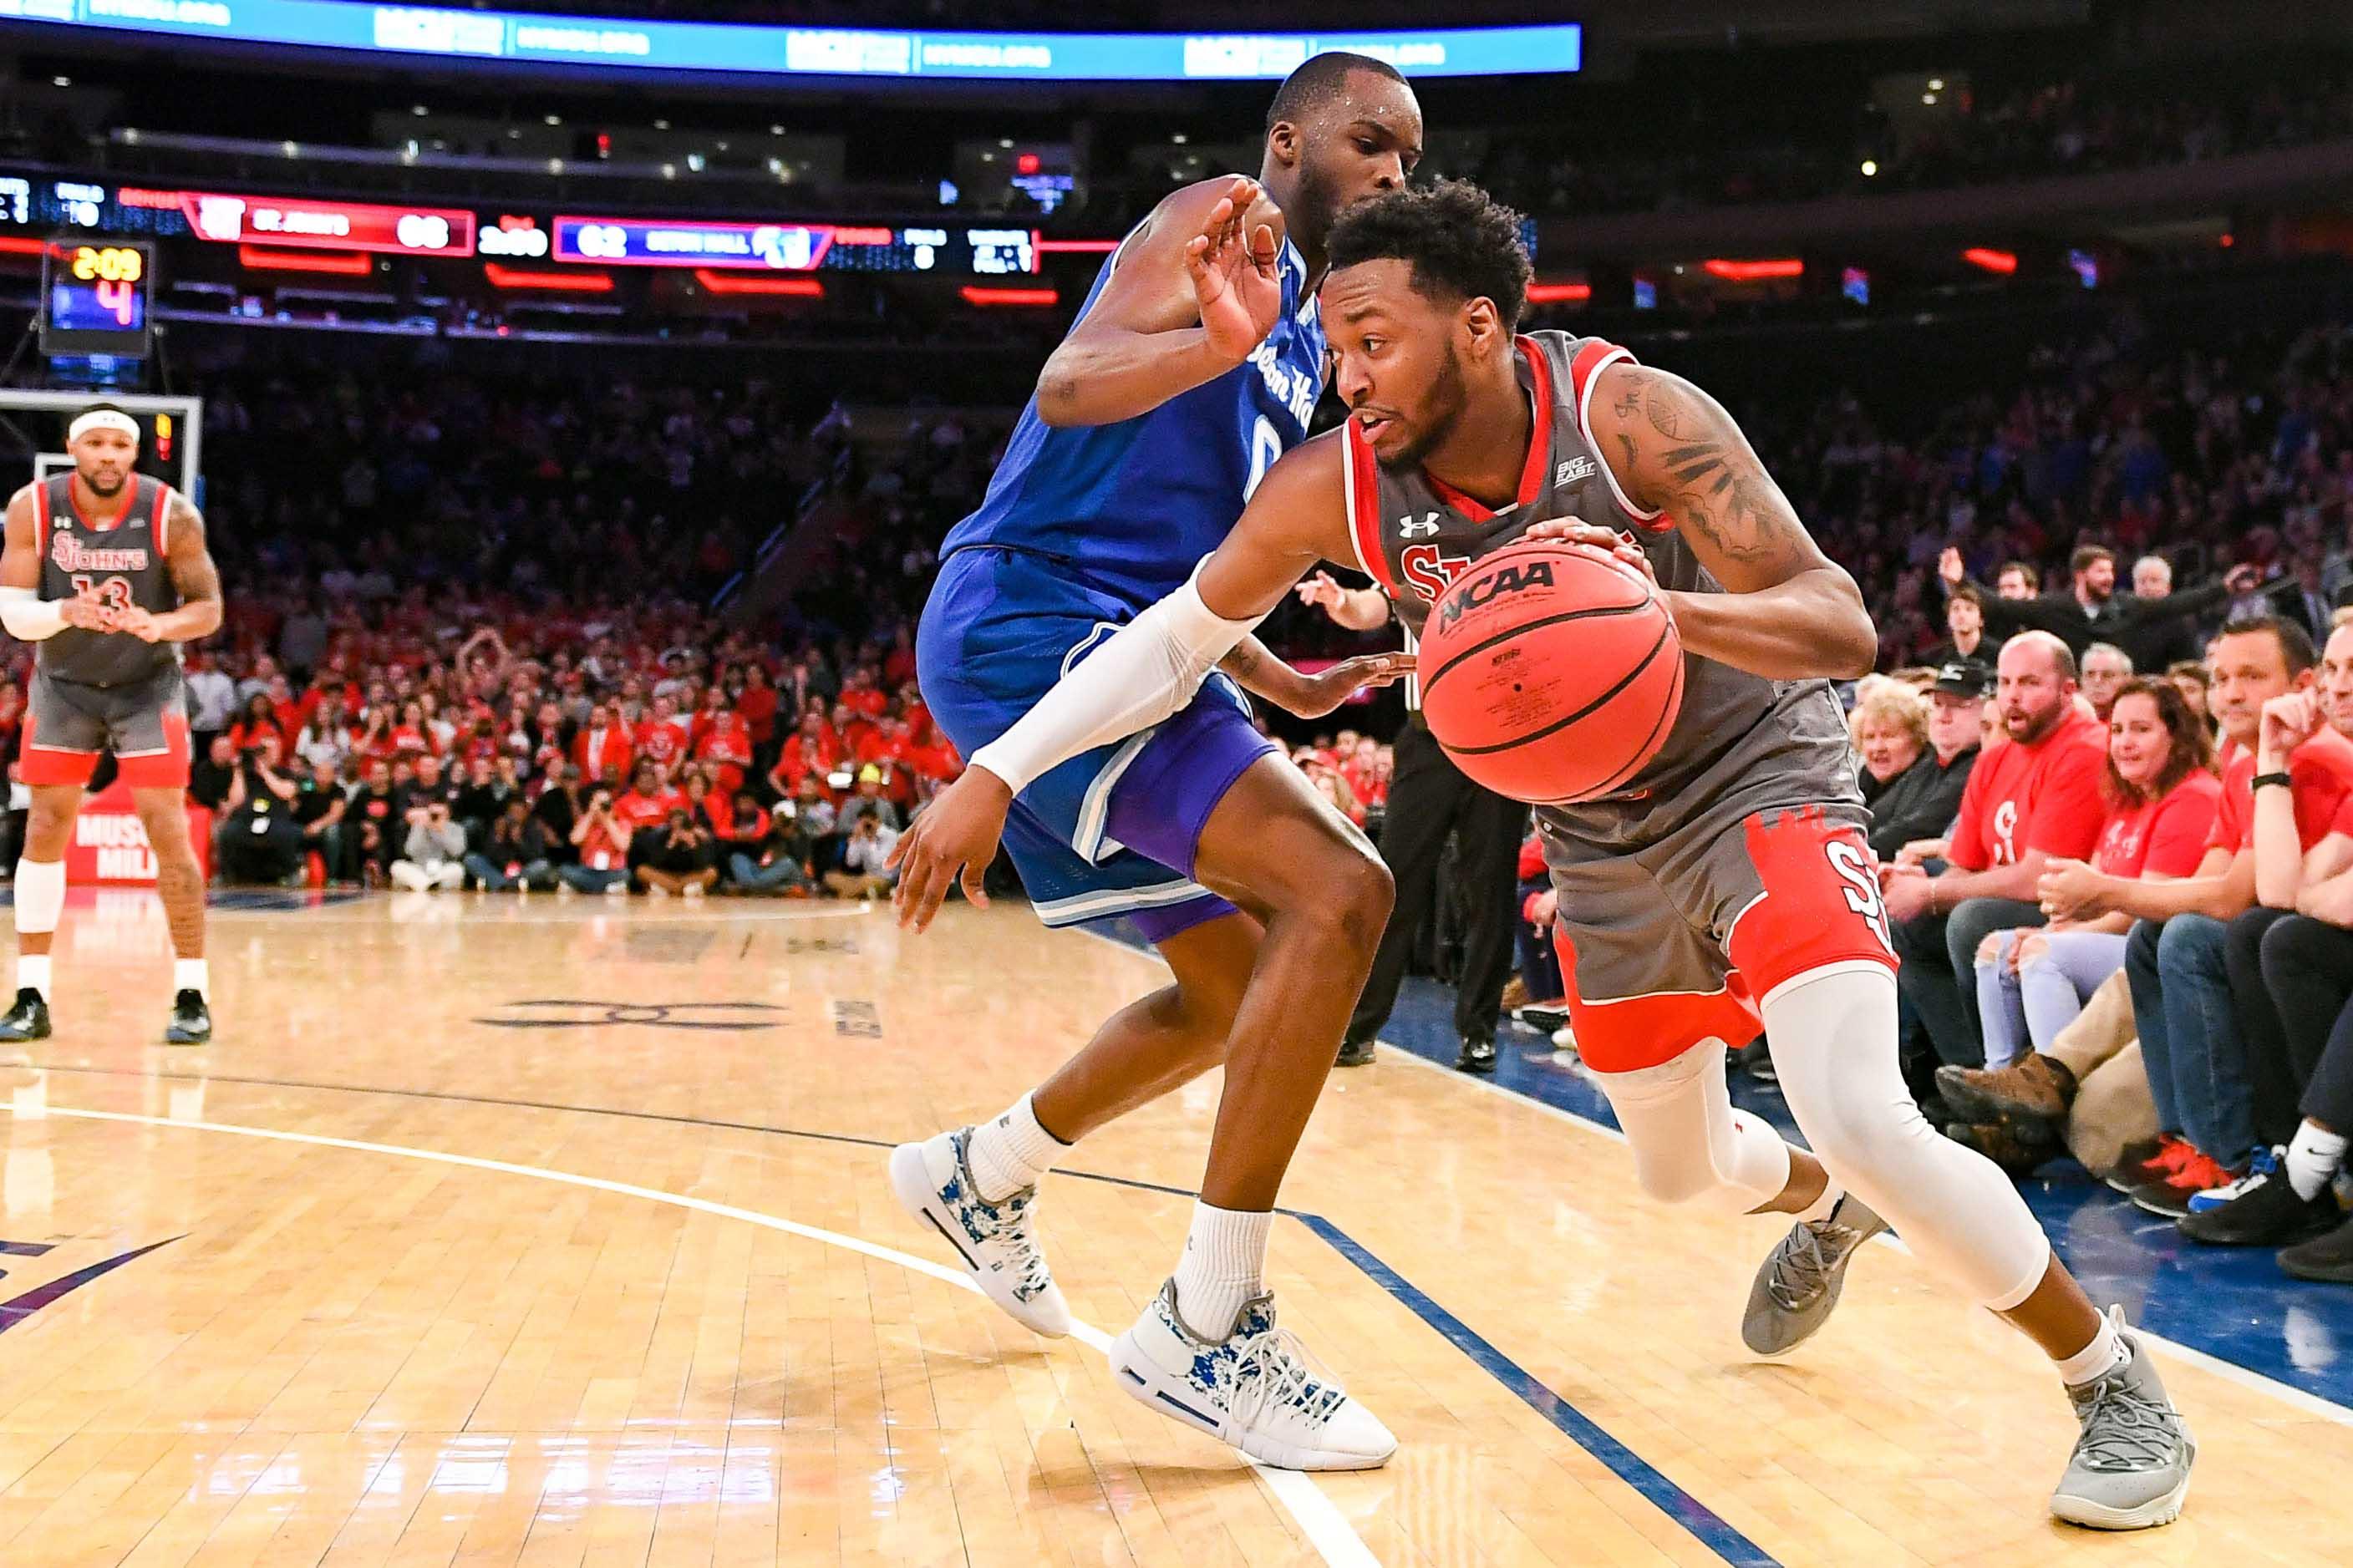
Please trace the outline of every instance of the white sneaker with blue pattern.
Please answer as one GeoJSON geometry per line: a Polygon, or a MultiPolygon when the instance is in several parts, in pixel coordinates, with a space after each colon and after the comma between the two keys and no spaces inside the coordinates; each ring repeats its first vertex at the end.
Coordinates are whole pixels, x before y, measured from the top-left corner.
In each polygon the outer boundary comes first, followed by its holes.
{"type": "Polygon", "coordinates": [[[1072,1324],[1068,1306],[1044,1259],[1034,1233],[1035,1186],[1023,1189],[992,1204],[980,1199],[968,1161],[970,1126],[893,1149],[889,1166],[892,1192],[908,1213],[937,1232],[950,1246],[987,1297],[1031,1331],[1044,1337],[1067,1337],[1072,1324]]]}
{"type": "Polygon", "coordinates": [[[1294,1334],[1277,1329],[1271,1293],[1246,1302],[1231,1332],[1222,1342],[1201,1340],[1178,1315],[1174,1279],[1167,1282],[1137,1322],[1114,1342],[1108,1355],[1118,1384],[1139,1402],[1220,1439],[1266,1465],[1295,1470],[1362,1469],[1382,1465],[1398,1447],[1394,1436],[1311,1359],[1294,1334]]]}

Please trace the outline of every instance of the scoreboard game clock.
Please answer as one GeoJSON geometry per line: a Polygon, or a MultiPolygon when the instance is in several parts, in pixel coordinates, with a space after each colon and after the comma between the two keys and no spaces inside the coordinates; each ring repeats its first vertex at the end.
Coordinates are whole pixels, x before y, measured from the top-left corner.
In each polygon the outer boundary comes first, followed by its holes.
{"type": "Polygon", "coordinates": [[[153,268],[152,246],[138,242],[61,238],[49,241],[44,252],[43,301],[39,318],[41,353],[51,355],[103,354],[132,359],[147,357],[153,331],[150,309],[153,268]]]}

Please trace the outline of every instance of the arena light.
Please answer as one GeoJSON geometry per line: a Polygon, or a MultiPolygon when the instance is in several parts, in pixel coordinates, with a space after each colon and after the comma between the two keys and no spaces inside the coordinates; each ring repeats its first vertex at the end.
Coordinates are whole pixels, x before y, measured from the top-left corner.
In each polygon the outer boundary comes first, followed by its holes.
{"type": "Polygon", "coordinates": [[[17,237],[0,237],[0,254],[33,257],[43,256],[47,244],[44,239],[17,237]]]}
{"type": "Polygon", "coordinates": [[[1803,276],[1805,263],[1799,258],[1736,259],[1711,258],[1703,262],[1703,269],[1710,275],[1723,280],[1739,282],[1795,279],[1803,276]]]}
{"type": "Polygon", "coordinates": [[[1040,237],[1033,242],[1033,249],[1041,254],[1108,254],[1117,250],[1122,241],[1115,239],[1051,239],[1040,237]]]}
{"type": "Polygon", "coordinates": [[[546,271],[509,268],[497,263],[485,263],[485,276],[493,286],[501,289],[534,289],[564,292],[608,293],[614,289],[614,281],[610,274],[603,272],[546,271]]]}
{"type": "Polygon", "coordinates": [[[2019,264],[2017,256],[2013,253],[1980,247],[1973,247],[1962,252],[1963,259],[1985,270],[2005,276],[2015,273],[2019,264]]]}
{"type": "Polygon", "coordinates": [[[1014,307],[1048,307],[1059,303],[1059,291],[1052,288],[997,288],[966,285],[960,289],[961,297],[969,304],[982,308],[1014,307]]]}
{"type": "Polygon", "coordinates": [[[1532,282],[1527,286],[1526,298],[1529,303],[1582,302],[1591,298],[1591,285],[1582,282],[1565,282],[1550,283],[1532,282]]]}
{"type": "Polygon", "coordinates": [[[778,297],[817,299],[825,297],[822,281],[809,278],[776,278],[757,276],[735,276],[709,268],[694,268],[692,276],[704,289],[715,295],[778,297]]]}
{"type": "Polygon", "coordinates": [[[241,242],[237,247],[240,266],[249,270],[332,275],[344,277],[366,277],[374,270],[372,257],[361,252],[280,250],[241,242]]]}

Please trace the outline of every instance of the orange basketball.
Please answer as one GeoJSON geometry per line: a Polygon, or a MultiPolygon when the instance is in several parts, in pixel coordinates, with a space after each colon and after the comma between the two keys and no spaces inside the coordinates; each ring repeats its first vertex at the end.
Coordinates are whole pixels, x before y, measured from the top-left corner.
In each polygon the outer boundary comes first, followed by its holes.
{"type": "Polygon", "coordinates": [[[1424,716],[1433,735],[1467,776],[1499,794],[1540,805],[1569,804],[1621,789],[1657,753],[1676,719],[1683,687],[1683,662],[1677,630],[1651,584],[1641,573],[1599,548],[1549,542],[1516,544],[1483,558],[1451,585],[1432,607],[1419,648],[1424,716]]]}

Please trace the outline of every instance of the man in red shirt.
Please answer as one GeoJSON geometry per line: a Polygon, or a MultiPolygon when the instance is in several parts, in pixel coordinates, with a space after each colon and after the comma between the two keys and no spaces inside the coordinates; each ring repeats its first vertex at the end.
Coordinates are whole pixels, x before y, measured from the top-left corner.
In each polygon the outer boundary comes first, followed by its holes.
{"type": "MultiPolygon", "coordinates": [[[[2177,880],[2115,878],[2076,859],[2053,859],[2040,886],[2043,911],[2052,918],[2088,921],[2116,911],[2136,917],[2126,951],[2126,972],[2146,1088],[2157,1136],[2125,1145],[2109,1181],[2152,1212],[2175,1215],[2251,1142],[2284,1142],[2296,1124],[2295,1087],[2285,1072],[2248,1053],[2247,1041],[2263,1034],[2268,1004],[2260,988],[2233,981],[2259,960],[2262,931],[2277,914],[2256,906],[2252,779],[2262,710],[2274,699],[2311,687],[2316,653],[2300,626],[2260,615],[2231,621],[2211,644],[2210,707],[2232,749],[2214,822],[2196,870],[2177,880]]],[[[2087,1078],[2114,1053],[2026,1057],[2010,1069],[1961,1076],[1975,1108],[1987,1116],[2065,1117],[2087,1078]]],[[[2309,781],[2297,815],[2310,842],[2327,830],[2319,794],[2309,781]]],[[[2107,1114],[2121,1119],[2130,1108],[2118,1103],[2107,1114]]]]}
{"type": "Polygon", "coordinates": [[[574,760],[589,781],[599,781],[608,777],[628,777],[632,769],[635,749],[628,731],[616,720],[610,704],[598,701],[592,710],[588,721],[581,728],[574,742],[574,760]]]}
{"type": "Polygon", "coordinates": [[[2107,814],[2102,789],[2106,751],[2105,729],[2076,708],[2076,663],[2063,642],[2050,633],[2028,632],[2010,638],[1999,657],[1996,704],[2009,742],[1980,760],[1969,779],[1944,858],[1948,868],[1932,878],[1918,859],[1904,855],[1883,875],[1883,897],[1903,964],[1899,979],[1942,1063],[1982,1066],[1985,1051],[1973,986],[1975,956],[1990,932],[2045,923],[2036,895],[2038,881],[2051,858],[2086,859],[2094,848],[2107,814]]]}
{"type": "Polygon", "coordinates": [[[662,826],[671,806],[683,804],[683,798],[670,787],[665,771],[650,759],[638,761],[629,790],[612,804],[612,813],[617,821],[635,831],[662,826]]]}

